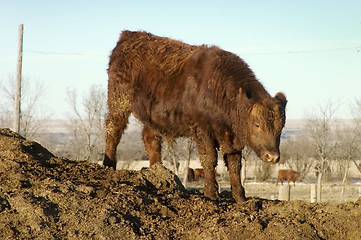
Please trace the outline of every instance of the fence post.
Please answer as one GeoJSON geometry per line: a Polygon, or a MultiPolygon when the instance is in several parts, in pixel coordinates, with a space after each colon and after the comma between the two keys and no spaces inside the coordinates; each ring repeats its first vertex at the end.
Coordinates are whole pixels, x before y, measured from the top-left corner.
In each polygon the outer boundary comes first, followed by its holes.
{"type": "Polygon", "coordinates": [[[310,202],[313,203],[315,203],[317,199],[317,193],[316,195],[317,190],[316,192],[317,187],[316,189],[316,184],[312,184],[310,185],[311,187],[310,202]]]}
{"type": "Polygon", "coordinates": [[[283,200],[290,201],[290,189],[291,187],[292,186],[284,184],[286,185],[280,185],[279,188],[279,194],[278,198],[279,200],[283,200]]]}

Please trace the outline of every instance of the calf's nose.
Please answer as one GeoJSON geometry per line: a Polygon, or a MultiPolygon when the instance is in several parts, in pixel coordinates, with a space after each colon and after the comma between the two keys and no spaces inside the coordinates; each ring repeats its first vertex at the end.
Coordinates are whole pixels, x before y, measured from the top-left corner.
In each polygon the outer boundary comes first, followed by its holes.
{"type": "Polygon", "coordinates": [[[273,152],[266,152],[264,156],[264,158],[267,162],[274,163],[278,163],[280,159],[280,157],[279,153],[273,152]]]}

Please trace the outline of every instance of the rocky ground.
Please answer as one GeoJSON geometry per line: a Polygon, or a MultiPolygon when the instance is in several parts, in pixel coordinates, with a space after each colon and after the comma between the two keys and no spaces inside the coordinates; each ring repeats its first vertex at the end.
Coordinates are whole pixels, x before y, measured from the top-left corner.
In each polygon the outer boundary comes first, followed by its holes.
{"type": "Polygon", "coordinates": [[[243,204],[235,204],[229,192],[222,192],[220,200],[216,202],[206,199],[200,191],[186,191],[177,177],[161,165],[156,165],[143,171],[113,170],[96,164],[59,159],[36,142],[28,141],[15,133],[7,129],[0,129],[0,239],[264,239],[361,239],[361,200],[340,204],[312,204],[302,201],[285,202],[251,197],[243,204]]]}

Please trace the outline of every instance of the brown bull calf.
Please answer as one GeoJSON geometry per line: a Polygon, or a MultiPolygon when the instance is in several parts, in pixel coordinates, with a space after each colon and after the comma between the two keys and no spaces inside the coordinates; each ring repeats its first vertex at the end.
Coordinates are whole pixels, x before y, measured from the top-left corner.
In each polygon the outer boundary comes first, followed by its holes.
{"type": "Polygon", "coordinates": [[[215,168],[217,164],[217,149],[221,150],[225,157],[229,172],[233,198],[238,202],[245,201],[245,192],[240,180],[241,158],[241,150],[247,145],[251,147],[262,160],[274,163],[279,161],[280,154],[279,149],[281,132],[285,122],[285,109],[287,100],[283,93],[277,93],[274,98],[268,93],[245,62],[236,55],[214,46],[194,46],[167,38],[155,36],[149,33],[124,31],[110,57],[108,73],[108,105],[109,113],[106,119],[106,141],[104,165],[116,168],[116,149],[121,137],[128,122],[128,118],[131,113],[144,124],[142,135],[146,151],[150,160],[150,165],[161,161],[161,147],[162,137],[173,139],[180,137],[192,137],[196,143],[204,173],[205,184],[204,188],[205,196],[214,199],[218,199],[218,188],[215,176],[215,168]]]}

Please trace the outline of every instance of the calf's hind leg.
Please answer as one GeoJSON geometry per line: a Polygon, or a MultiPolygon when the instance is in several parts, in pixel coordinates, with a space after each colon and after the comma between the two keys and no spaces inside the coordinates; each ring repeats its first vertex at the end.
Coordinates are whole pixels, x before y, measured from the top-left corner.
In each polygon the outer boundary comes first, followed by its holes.
{"type": "Polygon", "coordinates": [[[196,138],[195,136],[195,141],[197,145],[199,155],[201,164],[204,170],[204,190],[205,196],[213,200],[218,200],[218,185],[215,178],[215,169],[217,165],[217,154],[215,146],[213,141],[206,135],[200,134],[202,133],[197,133],[196,138]]]}
{"type": "Polygon", "coordinates": [[[106,133],[105,150],[105,154],[103,164],[105,166],[111,167],[116,170],[116,150],[122,135],[127,125],[129,116],[130,115],[130,111],[126,111],[122,112],[118,109],[119,111],[116,115],[112,113],[109,113],[106,119],[106,133]]]}
{"type": "Polygon", "coordinates": [[[162,139],[160,135],[158,135],[152,130],[148,127],[144,125],[142,133],[142,137],[144,144],[146,152],[149,158],[149,166],[151,166],[157,162],[161,163],[161,147],[162,139]]]}

